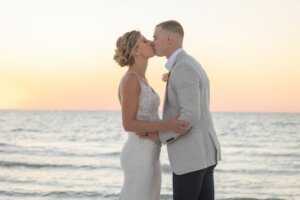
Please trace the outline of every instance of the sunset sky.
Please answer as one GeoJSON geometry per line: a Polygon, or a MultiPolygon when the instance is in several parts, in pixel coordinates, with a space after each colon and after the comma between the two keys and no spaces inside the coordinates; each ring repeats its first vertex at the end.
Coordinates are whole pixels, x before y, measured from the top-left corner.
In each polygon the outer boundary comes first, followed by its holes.
{"type": "MultiPolygon", "coordinates": [[[[151,39],[155,25],[162,21],[174,19],[180,22],[185,29],[184,49],[198,60],[206,70],[211,82],[211,110],[215,112],[300,112],[300,0],[211,0],[161,1],[125,0],[121,1],[77,0],[0,0],[0,109],[45,110],[121,110],[117,98],[117,90],[120,79],[127,68],[120,68],[113,60],[116,39],[122,34],[133,29],[140,30],[146,38],[151,39]]],[[[161,75],[167,71],[164,67],[167,58],[150,58],[147,74],[148,80],[161,97],[161,109],[165,85],[161,80],[161,75]]]]}

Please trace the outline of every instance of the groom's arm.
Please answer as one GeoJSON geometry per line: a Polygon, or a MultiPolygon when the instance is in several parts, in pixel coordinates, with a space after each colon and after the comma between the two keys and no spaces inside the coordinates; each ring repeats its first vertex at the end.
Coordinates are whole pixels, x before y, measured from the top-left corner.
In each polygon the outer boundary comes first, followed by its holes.
{"type": "Polygon", "coordinates": [[[190,128],[199,120],[201,116],[200,103],[201,96],[200,85],[200,81],[199,76],[192,66],[188,64],[182,63],[175,67],[172,73],[174,79],[171,83],[176,93],[178,102],[180,115],[178,119],[190,122],[190,128]]]}
{"type": "MultiPolygon", "coordinates": [[[[199,76],[192,67],[187,65],[182,64],[177,66],[172,72],[172,80],[169,81],[176,94],[177,95],[180,115],[178,119],[190,122],[190,127],[194,126],[193,125],[193,121],[200,118],[200,99],[199,80],[199,76]]],[[[167,144],[172,142],[179,138],[180,135],[170,131],[159,131],[159,138],[163,144],[167,144]]]]}

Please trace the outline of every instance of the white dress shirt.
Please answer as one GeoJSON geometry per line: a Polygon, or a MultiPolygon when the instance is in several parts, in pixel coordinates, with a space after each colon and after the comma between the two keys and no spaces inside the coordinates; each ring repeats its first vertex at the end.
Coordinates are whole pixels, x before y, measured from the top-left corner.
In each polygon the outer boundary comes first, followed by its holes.
{"type": "Polygon", "coordinates": [[[173,69],[174,65],[175,59],[180,52],[184,51],[183,48],[180,48],[178,49],[174,52],[173,53],[169,58],[166,64],[165,65],[166,68],[170,71],[173,69]]]}

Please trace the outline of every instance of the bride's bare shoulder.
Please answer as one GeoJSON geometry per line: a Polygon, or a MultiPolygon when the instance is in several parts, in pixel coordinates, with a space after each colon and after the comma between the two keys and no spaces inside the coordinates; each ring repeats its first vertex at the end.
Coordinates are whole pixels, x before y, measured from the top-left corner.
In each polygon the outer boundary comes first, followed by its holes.
{"type": "Polygon", "coordinates": [[[126,91],[128,89],[133,90],[135,89],[140,90],[140,81],[138,77],[133,73],[126,73],[122,78],[120,82],[120,88],[122,91],[126,91]]]}

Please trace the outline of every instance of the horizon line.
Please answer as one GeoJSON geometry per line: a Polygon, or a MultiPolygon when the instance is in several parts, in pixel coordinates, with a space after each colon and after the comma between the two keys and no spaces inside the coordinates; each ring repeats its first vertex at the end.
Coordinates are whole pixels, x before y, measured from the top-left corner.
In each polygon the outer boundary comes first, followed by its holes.
{"type": "MultiPolygon", "coordinates": [[[[33,111],[42,112],[121,112],[121,110],[119,109],[0,109],[0,113],[2,111],[14,111],[35,112],[33,111]]],[[[211,111],[211,113],[264,113],[273,114],[271,113],[277,114],[275,113],[282,114],[300,114],[300,111],[292,111],[294,112],[286,111],[211,111]]],[[[163,111],[159,111],[160,113],[163,111]]]]}

